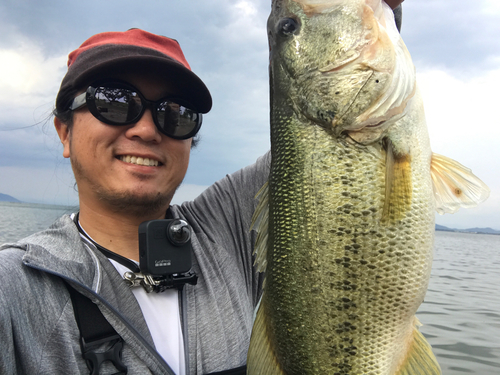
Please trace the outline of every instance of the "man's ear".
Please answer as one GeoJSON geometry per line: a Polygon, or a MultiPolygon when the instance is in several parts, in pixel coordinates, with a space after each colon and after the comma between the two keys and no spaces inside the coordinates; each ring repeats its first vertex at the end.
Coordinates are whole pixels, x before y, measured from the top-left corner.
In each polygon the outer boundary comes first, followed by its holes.
{"type": "Polygon", "coordinates": [[[59,137],[61,142],[63,145],[63,157],[68,158],[70,157],[70,130],[68,125],[61,122],[56,116],[54,119],[54,124],[59,137]]]}

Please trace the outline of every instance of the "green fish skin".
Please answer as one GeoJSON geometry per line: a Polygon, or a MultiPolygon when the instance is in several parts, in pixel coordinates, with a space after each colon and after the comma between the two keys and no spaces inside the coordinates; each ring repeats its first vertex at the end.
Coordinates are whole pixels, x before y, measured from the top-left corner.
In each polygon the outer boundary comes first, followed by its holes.
{"type": "MultiPolygon", "coordinates": [[[[460,193],[451,198],[441,197],[439,205],[445,211],[467,196],[468,187],[445,181],[449,170],[459,170],[460,165],[452,160],[448,167],[436,167],[431,178],[432,154],[428,138],[422,101],[415,82],[415,71],[409,54],[395,27],[391,9],[380,0],[275,0],[269,18],[271,109],[271,171],[268,183],[260,193],[261,203],[255,215],[255,226],[259,232],[257,247],[258,270],[267,272],[264,291],[253,329],[248,358],[248,375],[297,374],[333,374],[337,375],[382,374],[441,374],[440,368],[429,345],[417,329],[419,323],[415,314],[425,295],[431,271],[436,197],[448,190],[460,193]],[[433,178],[442,182],[437,192],[433,188],[433,178]]],[[[487,196],[488,188],[468,172],[461,170],[462,178],[474,181],[484,193],[474,199],[476,204],[487,196]]]]}

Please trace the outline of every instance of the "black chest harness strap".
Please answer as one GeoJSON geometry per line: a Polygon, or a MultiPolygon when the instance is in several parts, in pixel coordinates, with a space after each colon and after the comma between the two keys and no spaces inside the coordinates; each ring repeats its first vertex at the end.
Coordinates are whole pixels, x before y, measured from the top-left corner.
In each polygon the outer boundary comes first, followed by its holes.
{"type": "Polygon", "coordinates": [[[106,361],[111,361],[118,371],[115,375],[127,374],[127,368],[122,361],[123,340],[105,318],[97,306],[88,298],[79,293],[67,283],[66,283],[72,302],[76,321],[81,335],[80,340],[83,359],[85,359],[91,375],[98,375],[101,364],[106,361]],[[109,341],[110,347],[104,352],[96,352],[97,347],[109,341]]]}

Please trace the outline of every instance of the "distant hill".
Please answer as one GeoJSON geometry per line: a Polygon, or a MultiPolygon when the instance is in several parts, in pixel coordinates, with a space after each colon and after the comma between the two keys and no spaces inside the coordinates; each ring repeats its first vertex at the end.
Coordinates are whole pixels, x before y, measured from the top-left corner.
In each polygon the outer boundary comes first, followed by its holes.
{"type": "Polygon", "coordinates": [[[500,235],[500,231],[492,229],[493,228],[476,228],[462,229],[448,228],[448,227],[436,224],[435,226],[435,230],[440,231],[458,232],[469,233],[490,234],[500,235]]]}
{"type": "Polygon", "coordinates": [[[449,231],[453,232],[457,231],[456,229],[448,228],[448,227],[437,224],[435,224],[435,230],[440,231],[449,231]]]}
{"type": "Polygon", "coordinates": [[[0,201],[14,202],[18,202],[20,203],[21,201],[9,195],[0,193],[0,201]]]}
{"type": "Polygon", "coordinates": [[[491,234],[495,234],[500,235],[500,231],[496,230],[493,229],[488,227],[489,228],[472,228],[463,230],[463,232],[482,233],[491,234]]]}

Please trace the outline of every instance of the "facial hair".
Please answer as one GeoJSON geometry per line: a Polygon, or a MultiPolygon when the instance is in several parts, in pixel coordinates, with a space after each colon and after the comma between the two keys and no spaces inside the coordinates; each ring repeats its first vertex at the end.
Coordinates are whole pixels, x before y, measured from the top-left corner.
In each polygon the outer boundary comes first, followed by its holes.
{"type": "Polygon", "coordinates": [[[108,207],[112,212],[146,218],[160,210],[166,210],[178,187],[171,193],[156,193],[137,195],[132,192],[127,191],[123,192],[109,191],[92,179],[74,154],[70,159],[73,171],[77,181],[85,180],[100,201],[108,207]]]}

